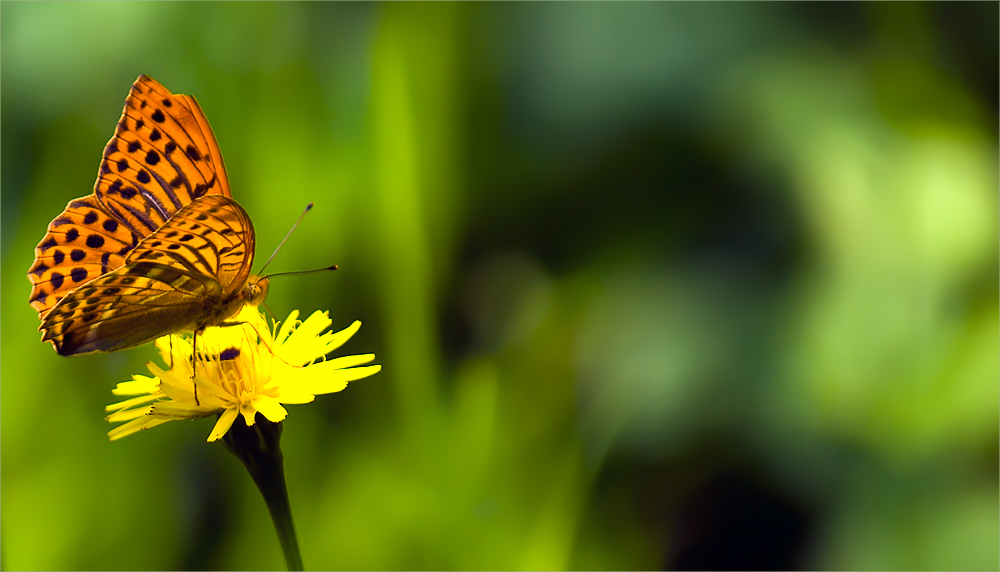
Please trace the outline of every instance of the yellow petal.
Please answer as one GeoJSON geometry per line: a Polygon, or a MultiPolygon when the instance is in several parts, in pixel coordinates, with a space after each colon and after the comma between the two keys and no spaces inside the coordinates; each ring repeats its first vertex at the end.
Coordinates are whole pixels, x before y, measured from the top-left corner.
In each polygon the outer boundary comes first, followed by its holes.
{"type": "Polygon", "coordinates": [[[239,412],[244,418],[245,423],[248,427],[253,425],[255,421],[255,417],[256,411],[254,408],[252,403],[248,404],[243,404],[241,403],[239,407],[239,412]]]}
{"type": "Polygon", "coordinates": [[[106,416],[106,420],[111,423],[115,423],[125,421],[130,421],[134,419],[148,415],[152,410],[152,406],[141,407],[141,408],[119,411],[106,416]]]}
{"type": "Polygon", "coordinates": [[[324,330],[332,324],[332,320],[329,317],[328,312],[317,310],[297,327],[288,339],[288,343],[296,343],[305,338],[315,338],[324,330]]]}
{"type": "Polygon", "coordinates": [[[338,332],[332,334],[332,336],[328,337],[324,335],[325,350],[324,355],[338,348],[351,338],[361,327],[361,321],[355,321],[348,327],[338,332]]]}
{"type": "Polygon", "coordinates": [[[220,417],[207,440],[209,442],[215,441],[222,437],[231,427],[238,413],[238,409],[236,407],[232,407],[225,410],[220,417]]]}
{"type": "Polygon", "coordinates": [[[284,420],[287,415],[287,410],[279,404],[277,399],[266,397],[258,397],[254,402],[254,408],[270,421],[276,423],[284,420]]]}
{"type": "Polygon", "coordinates": [[[348,382],[373,375],[381,370],[381,365],[342,369],[330,371],[323,368],[326,362],[308,367],[299,382],[301,390],[316,395],[341,391],[345,388],[348,382]]]}
{"type": "Polygon", "coordinates": [[[328,364],[327,367],[333,367],[337,369],[345,369],[373,361],[375,358],[375,354],[363,354],[361,355],[345,356],[328,360],[321,363],[328,364]]]}
{"type": "Polygon", "coordinates": [[[145,416],[117,427],[108,432],[109,440],[114,441],[142,430],[145,430],[167,422],[168,420],[145,416]]]}
{"type": "Polygon", "coordinates": [[[276,344],[281,345],[291,333],[296,324],[296,320],[300,312],[296,309],[291,312],[286,320],[281,325],[281,327],[278,332],[274,337],[276,344]]]}
{"type": "Polygon", "coordinates": [[[115,395],[138,395],[148,393],[152,393],[158,390],[159,381],[158,378],[139,375],[133,375],[133,381],[122,382],[118,383],[112,393],[115,395]]]}
{"type": "Polygon", "coordinates": [[[173,419],[195,419],[217,412],[221,408],[215,408],[203,406],[196,406],[192,403],[181,403],[170,401],[163,401],[152,405],[152,414],[173,419]]]}
{"type": "Polygon", "coordinates": [[[113,404],[107,405],[104,411],[117,411],[142,405],[158,400],[160,397],[156,395],[146,395],[137,397],[113,404]]]}

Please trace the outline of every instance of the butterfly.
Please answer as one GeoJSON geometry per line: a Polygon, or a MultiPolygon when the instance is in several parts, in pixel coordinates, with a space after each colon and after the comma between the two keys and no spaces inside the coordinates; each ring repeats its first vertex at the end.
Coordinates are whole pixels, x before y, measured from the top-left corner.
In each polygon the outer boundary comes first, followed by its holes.
{"type": "Polygon", "coordinates": [[[245,210],[233,200],[221,153],[205,114],[192,96],[174,94],[144,74],[133,84],[114,135],[105,148],[93,194],[74,200],[50,223],[47,233],[35,250],[36,258],[27,275],[33,286],[29,301],[41,320],[42,340],[51,342],[60,355],[74,355],[98,351],[110,352],[141,345],[163,335],[183,331],[199,331],[224,322],[247,303],[259,304],[266,295],[268,280],[250,275],[255,242],[253,225],[245,210]]]}

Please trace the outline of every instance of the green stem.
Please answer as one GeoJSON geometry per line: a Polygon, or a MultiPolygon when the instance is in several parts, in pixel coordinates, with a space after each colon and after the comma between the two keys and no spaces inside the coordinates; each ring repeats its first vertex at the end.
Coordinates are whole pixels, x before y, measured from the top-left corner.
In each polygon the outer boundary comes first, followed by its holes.
{"type": "Polygon", "coordinates": [[[297,540],[288,497],[283,468],[283,459],[280,447],[281,424],[271,422],[258,415],[253,426],[247,427],[242,416],[238,416],[233,425],[223,438],[226,448],[236,455],[249,471],[264,499],[277,532],[287,569],[291,571],[300,571],[304,570],[297,540]]]}

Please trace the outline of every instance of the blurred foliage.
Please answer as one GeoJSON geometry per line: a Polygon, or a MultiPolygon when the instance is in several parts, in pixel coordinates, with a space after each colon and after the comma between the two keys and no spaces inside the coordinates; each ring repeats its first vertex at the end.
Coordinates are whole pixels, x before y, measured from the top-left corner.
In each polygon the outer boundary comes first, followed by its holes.
{"type": "Polygon", "coordinates": [[[144,370],[153,348],[63,359],[39,341],[25,274],[46,225],[70,199],[88,194],[129,85],[141,72],[198,99],[217,132],[236,197],[253,216],[263,260],[309,200],[317,206],[277,257],[274,271],[340,264],[337,274],[276,278],[267,303],[277,316],[328,308],[337,328],[359,318],[365,324],[343,353],[375,352],[384,372],[308,405],[291,407],[284,433],[286,471],[306,566],[313,569],[628,569],[687,568],[998,569],[998,477],[998,4],[595,4],[51,3],[2,4],[2,473],[2,567],[10,569],[281,569],[281,555],[263,504],[242,468],[219,446],[205,445],[212,420],[172,424],[110,444],[102,416],[114,384],[144,370]]]}

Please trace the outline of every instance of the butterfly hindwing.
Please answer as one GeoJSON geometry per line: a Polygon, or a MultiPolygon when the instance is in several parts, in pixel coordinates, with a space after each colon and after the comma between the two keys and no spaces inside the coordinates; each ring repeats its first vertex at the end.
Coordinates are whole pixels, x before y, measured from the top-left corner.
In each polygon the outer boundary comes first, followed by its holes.
{"type": "Polygon", "coordinates": [[[188,328],[202,307],[205,298],[221,298],[221,286],[212,277],[184,272],[176,268],[150,262],[141,262],[123,266],[93,281],[69,295],[51,310],[40,328],[43,332],[42,341],[51,341],[60,355],[73,355],[98,351],[110,352],[144,344],[164,334],[188,328]]]}
{"type": "Polygon", "coordinates": [[[130,231],[109,214],[95,196],[91,195],[70,202],[62,214],[51,222],[45,237],[35,250],[35,262],[27,274],[33,285],[30,301],[31,306],[42,316],[66,294],[83,284],[123,264],[126,253],[138,243],[139,237],[130,231]]]}

